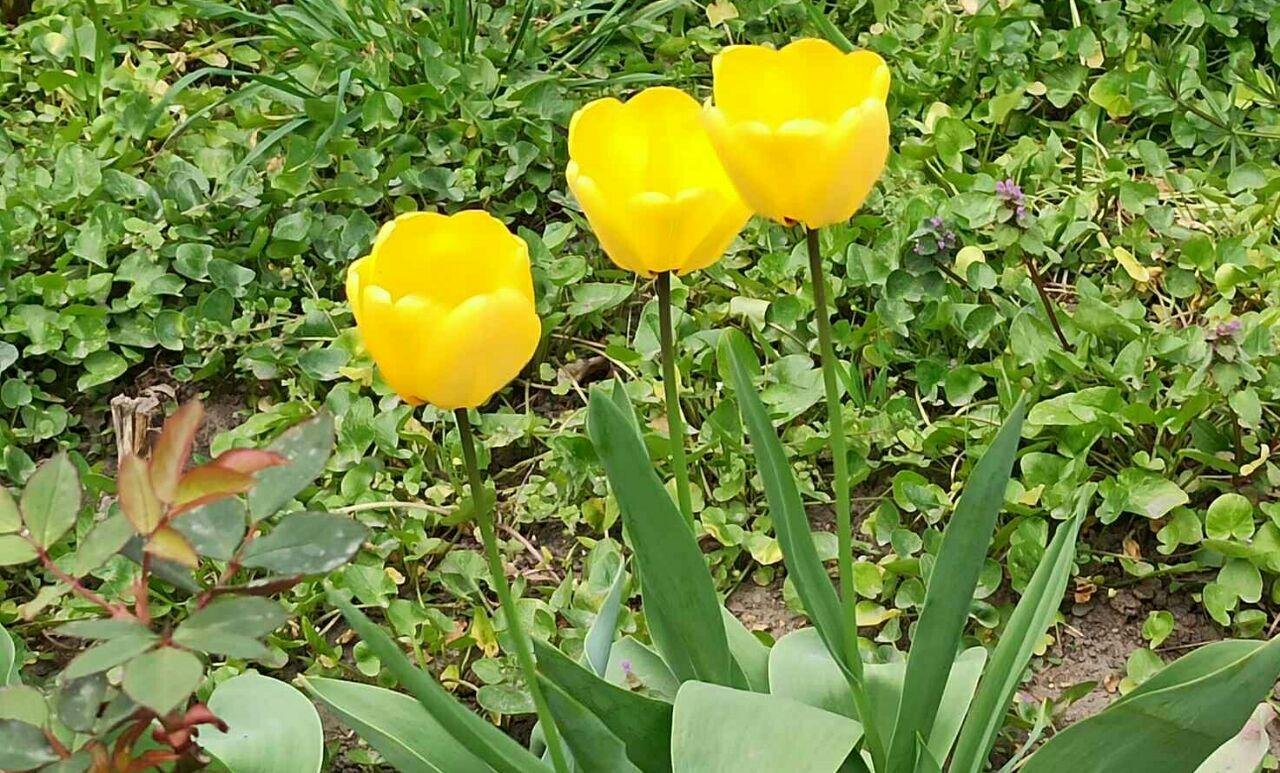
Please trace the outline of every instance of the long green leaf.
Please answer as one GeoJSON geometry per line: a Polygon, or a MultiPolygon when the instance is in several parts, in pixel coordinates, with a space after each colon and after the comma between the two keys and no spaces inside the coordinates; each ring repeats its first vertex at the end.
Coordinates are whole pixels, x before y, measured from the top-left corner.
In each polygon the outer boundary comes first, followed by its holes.
{"type": "Polygon", "coordinates": [[[720,352],[728,363],[734,390],[754,452],[786,569],[809,616],[836,663],[852,678],[860,679],[861,661],[847,639],[838,596],[816,550],[806,512],[784,451],[771,422],[756,393],[750,377],[754,356],[741,333],[731,330],[723,333],[720,352]]]}
{"type": "Polygon", "coordinates": [[[578,767],[585,771],[609,771],[613,773],[641,773],[641,769],[636,767],[628,758],[626,746],[601,719],[586,708],[567,692],[549,680],[539,677],[545,688],[546,696],[559,727],[578,767]]]}
{"type": "Polygon", "coordinates": [[[1260,702],[1268,695],[1280,674],[1280,637],[1265,643],[1256,642],[1251,652],[1211,671],[1204,667],[1222,660],[1222,655],[1240,652],[1236,642],[1220,642],[1201,649],[1217,648],[1216,652],[1201,656],[1191,665],[1177,666],[1191,654],[1164,669],[1176,669],[1173,676],[1161,679],[1157,688],[1132,693],[1095,715],[1060,732],[1032,755],[1022,769],[1026,773],[1055,773],[1066,770],[1079,773],[1191,773],[1217,749],[1237,734],[1260,702]]]}
{"type": "Polygon", "coordinates": [[[1074,517],[1059,526],[1011,617],[991,659],[964,724],[951,765],[953,773],[980,773],[1004,719],[1004,715],[1034,651],[1053,619],[1071,575],[1078,532],[1096,487],[1092,484],[1080,495],[1074,517]]]}
{"type": "Polygon", "coordinates": [[[910,773],[916,765],[916,737],[929,737],[935,720],[946,679],[956,655],[979,575],[986,558],[1016,453],[1025,410],[1025,400],[1019,400],[990,447],[974,467],[956,509],[947,526],[926,594],[925,604],[915,631],[886,767],[889,773],[910,773]]]}
{"type": "Polygon", "coordinates": [[[781,697],[690,681],[682,685],[675,704],[672,746],[675,773],[742,773],[748,771],[785,771],[789,773],[829,773],[841,766],[861,735],[860,724],[850,719],[781,697]]]}
{"type": "Polygon", "coordinates": [[[487,773],[491,768],[455,739],[419,702],[407,695],[371,685],[326,678],[305,678],[302,683],[316,699],[322,702],[366,742],[380,753],[395,769],[404,773],[487,773]]]}
{"type": "Polygon", "coordinates": [[[389,635],[337,592],[329,594],[329,602],[340,610],[352,628],[399,681],[453,738],[500,773],[522,773],[533,770],[546,770],[544,764],[502,731],[471,712],[446,691],[427,673],[413,666],[389,635]]]}
{"type": "Polygon", "coordinates": [[[603,463],[634,550],[645,614],[655,644],[677,678],[732,684],[731,660],[712,577],[693,533],[655,473],[640,435],[636,432],[634,420],[603,388],[592,391],[588,413],[588,433],[603,463]]]}
{"type": "MultiPolygon", "coordinates": [[[[597,718],[607,729],[625,745],[629,760],[646,773],[660,773],[671,769],[670,744],[672,705],[646,697],[606,682],[550,645],[535,640],[539,674],[549,683],[573,697],[574,701],[597,718]]],[[[586,762],[579,757],[580,764],[586,762]]]]}

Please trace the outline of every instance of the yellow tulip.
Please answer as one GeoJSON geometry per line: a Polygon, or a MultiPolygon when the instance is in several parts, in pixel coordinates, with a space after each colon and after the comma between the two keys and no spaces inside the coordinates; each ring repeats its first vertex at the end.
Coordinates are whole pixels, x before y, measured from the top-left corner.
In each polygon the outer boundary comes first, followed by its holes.
{"type": "Polygon", "coordinates": [[[388,384],[409,404],[429,403],[443,409],[472,408],[480,406],[518,374],[533,356],[541,335],[541,324],[536,312],[527,244],[497,219],[480,210],[468,210],[449,216],[432,212],[405,213],[384,225],[376,237],[370,254],[357,260],[347,271],[346,291],[365,344],[388,384]]]}
{"type": "Polygon", "coordinates": [[[606,253],[617,266],[644,276],[671,270],[683,274],[712,265],[724,253],[751,215],[720,164],[701,121],[698,101],[676,88],[658,87],[645,89],[625,103],[613,98],[598,99],[577,110],[570,123],[567,180],[606,253]]]}
{"type": "Polygon", "coordinates": [[[703,119],[716,150],[741,196],[757,213],[786,224],[798,222],[815,229],[850,218],[862,204],[884,168],[889,148],[889,127],[885,103],[890,83],[889,68],[877,54],[866,50],[844,53],[823,39],[799,39],[779,50],[757,45],[729,46],[713,58],[713,98],[704,108],[703,119]]]}

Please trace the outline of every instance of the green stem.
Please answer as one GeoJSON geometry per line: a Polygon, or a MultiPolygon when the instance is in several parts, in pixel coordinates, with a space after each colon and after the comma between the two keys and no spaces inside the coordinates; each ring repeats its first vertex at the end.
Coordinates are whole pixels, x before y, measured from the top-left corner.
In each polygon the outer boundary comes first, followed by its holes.
{"type": "Polygon", "coordinates": [[[671,304],[670,272],[657,273],[656,282],[658,301],[663,383],[666,408],[671,460],[676,480],[677,496],[681,512],[692,528],[694,524],[688,469],[684,446],[685,430],[679,403],[679,388],[675,360],[671,304]]]}
{"type": "Polygon", "coordinates": [[[818,229],[805,228],[812,283],[823,380],[828,414],[829,440],[833,461],[838,550],[838,565],[842,612],[845,616],[846,659],[853,676],[850,684],[858,714],[862,718],[867,746],[878,769],[884,758],[882,742],[873,724],[871,707],[862,682],[861,656],[857,645],[856,596],[854,586],[851,508],[847,450],[837,372],[839,364],[835,356],[830,325],[826,283],[821,260],[818,229]]]}
{"type": "Polygon", "coordinates": [[[538,680],[530,642],[522,626],[498,547],[491,508],[486,501],[475,449],[474,437],[466,409],[455,409],[455,417],[460,435],[464,461],[468,476],[476,521],[479,526],[489,571],[498,594],[501,607],[515,643],[517,659],[529,690],[557,773],[569,773],[570,769],[565,758],[560,735],[538,680]]]}

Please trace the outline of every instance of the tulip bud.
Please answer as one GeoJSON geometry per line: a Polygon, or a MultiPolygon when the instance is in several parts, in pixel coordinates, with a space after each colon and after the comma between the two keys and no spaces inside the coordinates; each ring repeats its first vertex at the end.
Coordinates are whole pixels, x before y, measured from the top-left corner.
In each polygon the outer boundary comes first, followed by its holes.
{"type": "Polygon", "coordinates": [[[703,119],[717,153],[743,199],[757,213],[784,224],[801,223],[813,229],[849,219],[860,207],[884,169],[889,149],[889,127],[885,103],[890,83],[889,68],[877,54],[866,50],[844,53],[823,39],[799,39],[779,50],[763,46],[729,46],[713,59],[713,98],[704,108],[703,119]]]}
{"type": "Polygon", "coordinates": [[[672,270],[684,274],[710,265],[720,258],[751,215],[722,168],[703,126],[697,101],[676,88],[656,87],[643,90],[625,103],[613,98],[595,100],[576,112],[570,124],[567,180],[607,255],[620,267],[644,276],[672,270]]]}
{"type": "Polygon", "coordinates": [[[431,212],[409,212],[382,226],[370,253],[350,266],[346,282],[347,294],[364,342],[388,385],[410,404],[429,403],[443,409],[472,408],[482,405],[518,374],[533,356],[541,336],[541,324],[536,312],[528,248],[524,241],[512,234],[501,221],[480,210],[468,210],[449,216],[431,212]]]}

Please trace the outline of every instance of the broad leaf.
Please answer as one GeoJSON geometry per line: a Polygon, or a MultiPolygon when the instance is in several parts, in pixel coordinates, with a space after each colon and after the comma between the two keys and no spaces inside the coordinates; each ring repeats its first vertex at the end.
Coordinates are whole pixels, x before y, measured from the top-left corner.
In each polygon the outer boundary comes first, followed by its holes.
{"type": "Polygon", "coordinates": [[[553,683],[540,677],[551,710],[565,741],[573,755],[574,761],[581,769],[588,771],[607,771],[619,773],[641,773],[639,769],[628,759],[627,748],[602,720],[553,683]]]}
{"type": "Polygon", "coordinates": [[[285,465],[289,462],[285,457],[275,452],[260,449],[246,448],[230,449],[211,461],[213,465],[244,474],[252,475],[268,468],[285,465]]]}
{"type": "Polygon", "coordinates": [[[182,533],[171,527],[166,526],[158,529],[147,539],[145,551],[154,556],[190,568],[195,568],[199,562],[199,556],[182,533]]]}
{"type": "Polygon", "coordinates": [[[404,773],[488,773],[492,769],[451,735],[420,703],[409,696],[375,686],[327,678],[305,678],[304,685],[311,694],[339,716],[340,720],[381,754],[395,769],[404,773]]]}
{"type": "Polygon", "coordinates": [[[324,738],[322,724],[314,706],[306,696],[286,682],[249,672],[223,682],[216,687],[208,702],[209,709],[228,725],[225,734],[214,727],[201,728],[200,745],[233,773],[317,773],[321,768],[324,755],[324,738]]]}
{"type": "Polygon", "coordinates": [[[722,616],[731,653],[745,679],[747,687],[756,692],[769,692],[768,672],[769,656],[769,649],[728,610],[721,606],[722,616]]]}
{"type": "Polygon", "coordinates": [[[614,643],[611,649],[605,675],[608,682],[672,703],[679,688],[679,681],[657,652],[650,647],[629,636],[614,643]]]}
{"type": "Polygon", "coordinates": [[[105,673],[99,673],[73,680],[65,680],[60,686],[55,697],[55,703],[58,719],[67,727],[78,732],[90,732],[96,723],[99,711],[108,691],[108,682],[105,673]]]}
{"type": "MultiPolygon", "coordinates": [[[[788,634],[778,641],[770,651],[769,675],[771,692],[831,712],[858,719],[858,714],[846,681],[814,629],[804,628],[788,634]]],[[[956,738],[986,662],[986,650],[981,647],[973,647],[961,653],[949,671],[941,699],[939,717],[929,738],[928,747],[933,756],[944,759],[956,738]]],[[[876,720],[880,726],[891,726],[900,701],[906,666],[903,662],[864,665],[864,679],[876,720]]]]}
{"type": "Polygon", "coordinates": [[[193,504],[213,501],[221,497],[245,493],[254,485],[254,479],[251,475],[210,462],[185,472],[178,483],[174,504],[178,506],[189,506],[193,504]]]}
{"type": "Polygon", "coordinates": [[[118,495],[121,509],[138,534],[145,535],[151,534],[161,522],[165,514],[165,508],[154,490],[147,464],[135,454],[129,454],[121,462],[118,474],[118,495]]]}
{"type": "Polygon", "coordinates": [[[1270,749],[1270,740],[1267,728],[1275,718],[1275,710],[1267,703],[1262,703],[1256,709],[1239,733],[1220,747],[1196,769],[1196,773],[1254,773],[1259,770],[1270,749]]]}
{"type": "Polygon", "coordinates": [[[349,624],[381,662],[453,738],[500,773],[523,773],[545,769],[544,764],[506,734],[466,708],[447,692],[427,673],[414,667],[388,634],[370,620],[347,600],[336,593],[329,593],[330,604],[340,609],[349,624]]]}
{"type": "Polygon", "coordinates": [[[0,485],[0,534],[9,534],[19,531],[22,526],[21,514],[17,503],[4,485],[0,485]]]}
{"type": "Polygon", "coordinates": [[[850,753],[861,736],[861,726],[853,720],[778,696],[745,691],[689,680],[682,685],[675,703],[673,718],[672,751],[675,773],[741,773],[745,771],[786,771],[790,773],[830,773],[836,770],[850,753]]]}
{"type": "Polygon", "coordinates": [[[1239,732],[1259,703],[1269,694],[1280,674],[1280,637],[1265,643],[1225,641],[1207,645],[1169,665],[1138,688],[1099,713],[1069,727],[1047,741],[1020,769],[1026,773],[1056,773],[1065,769],[1078,773],[1161,773],[1178,770],[1193,770],[1239,732]],[[1194,662],[1182,663],[1196,655],[1194,662]]]}
{"type": "Polygon", "coordinates": [[[46,549],[53,545],[75,524],[81,504],[81,489],[77,470],[67,455],[62,453],[41,464],[28,480],[21,496],[20,507],[24,521],[35,543],[46,549]]]}
{"type": "Polygon", "coordinates": [[[38,555],[33,545],[23,536],[16,534],[0,535],[0,567],[25,564],[36,559],[38,555]]]}
{"type": "MultiPolygon", "coordinates": [[[[648,773],[670,770],[671,705],[610,684],[550,646],[534,639],[539,674],[549,683],[566,693],[584,710],[596,716],[609,733],[624,744],[630,762],[648,773]]],[[[570,740],[576,758],[579,754],[570,740]]],[[[596,732],[592,727],[584,732],[596,732]]],[[[575,713],[578,707],[569,707],[575,713]]]]}
{"type": "Polygon", "coordinates": [[[19,667],[16,654],[16,648],[10,634],[0,625],[0,688],[20,681],[19,667]]]}
{"type": "Polygon", "coordinates": [[[93,640],[106,640],[128,636],[150,637],[154,636],[148,628],[133,618],[101,618],[74,621],[63,624],[54,630],[55,634],[93,640]]]}
{"type": "Polygon", "coordinates": [[[888,773],[910,773],[916,762],[916,736],[930,737],[947,676],[955,658],[980,572],[984,565],[1015,457],[1025,410],[1025,401],[1019,400],[986,452],[973,468],[956,509],[949,522],[931,575],[921,616],[913,635],[901,701],[894,726],[887,765],[888,773]]]}
{"type": "Polygon", "coordinates": [[[123,690],[135,701],[163,716],[181,706],[196,688],[204,672],[204,667],[198,657],[189,652],[171,647],[161,647],[129,661],[125,666],[123,680],[123,690]]]}
{"type": "Polygon", "coordinates": [[[237,497],[225,497],[192,509],[173,520],[170,524],[185,537],[198,554],[209,558],[225,561],[231,559],[244,538],[247,527],[246,509],[242,500],[237,497]]]}
{"type": "Polygon", "coordinates": [[[323,472],[333,448],[334,440],[334,425],[332,415],[323,411],[312,418],[302,422],[286,431],[266,449],[287,459],[286,464],[264,470],[255,477],[256,482],[247,497],[251,519],[256,521],[274,513],[290,501],[323,472]]]}
{"type": "Polygon", "coordinates": [[[215,601],[203,609],[198,610],[177,626],[172,636],[173,641],[183,646],[203,652],[246,658],[264,658],[270,651],[259,639],[274,631],[287,620],[288,615],[279,603],[271,599],[251,596],[241,596],[215,601]]]}
{"type": "Polygon", "coordinates": [[[631,407],[619,406],[606,390],[598,388],[592,391],[588,413],[588,432],[604,466],[632,544],[646,616],[654,642],[670,668],[680,680],[694,679],[727,685],[731,680],[731,661],[713,581],[693,533],[655,473],[641,437],[636,433],[634,420],[626,416],[631,407]]]}
{"type": "Polygon", "coordinates": [[[621,597],[626,581],[625,564],[618,566],[617,573],[607,595],[589,629],[584,640],[584,656],[593,672],[603,677],[606,671],[621,606],[621,597]]]}
{"type": "Polygon", "coordinates": [[[135,533],[134,528],[122,511],[114,510],[104,519],[96,523],[79,543],[66,570],[74,576],[81,577],[100,567],[121,551],[135,533]]]}
{"type": "Polygon", "coordinates": [[[175,502],[179,479],[189,460],[196,435],[204,415],[203,404],[197,399],[192,399],[178,408],[164,423],[162,431],[152,449],[150,468],[151,487],[161,502],[175,502]]]}
{"type": "Polygon", "coordinates": [[[112,638],[79,654],[67,665],[62,674],[62,678],[70,680],[107,670],[139,656],[154,646],[158,640],[157,636],[149,631],[112,638]]]}
{"type": "Polygon", "coordinates": [[[1075,516],[1059,526],[1007,624],[981,682],[966,720],[952,760],[952,770],[961,773],[982,771],[999,730],[1004,724],[1005,714],[1033,653],[1050,625],[1059,606],[1071,575],[1078,532],[1096,487],[1091,484],[1079,497],[1075,516]]]}
{"type": "Polygon", "coordinates": [[[242,563],[246,567],[266,569],[281,574],[324,574],[344,564],[359,550],[368,530],[363,525],[348,517],[326,513],[296,513],[286,517],[268,534],[251,542],[244,552],[242,563]]]}
{"type": "Polygon", "coordinates": [[[22,771],[31,770],[59,759],[58,755],[50,745],[43,732],[37,727],[15,720],[0,720],[0,769],[8,771],[22,771]]]}
{"type": "Polygon", "coordinates": [[[0,688],[0,719],[20,721],[38,727],[46,727],[49,716],[49,707],[44,695],[39,689],[27,685],[18,684],[0,688]]]}

